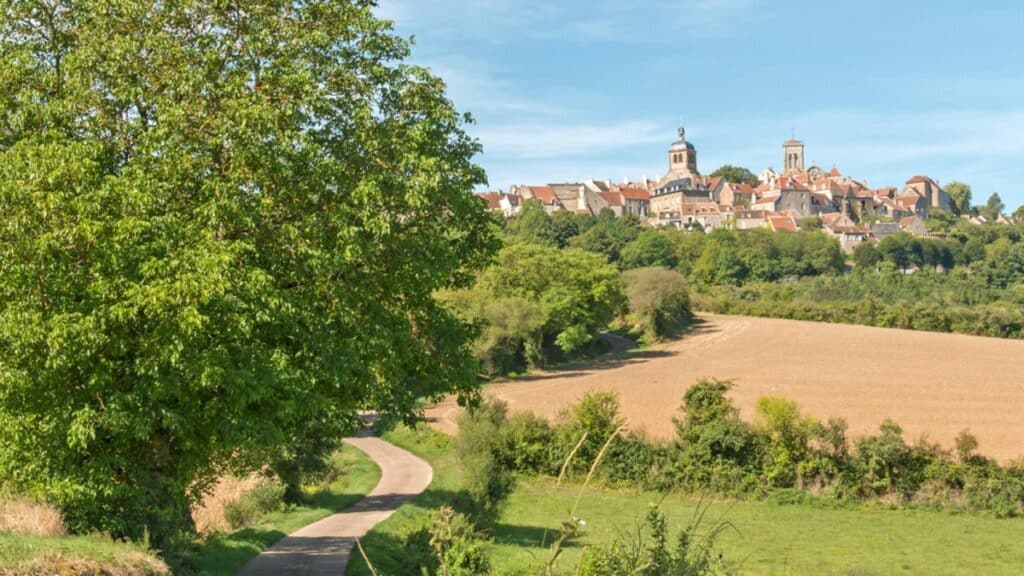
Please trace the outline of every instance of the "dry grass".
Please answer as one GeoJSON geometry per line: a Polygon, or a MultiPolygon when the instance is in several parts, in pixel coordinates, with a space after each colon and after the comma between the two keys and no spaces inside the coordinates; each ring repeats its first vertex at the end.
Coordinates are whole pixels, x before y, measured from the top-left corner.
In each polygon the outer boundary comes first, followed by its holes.
{"type": "MultiPolygon", "coordinates": [[[[817,418],[845,417],[854,436],[875,432],[886,417],[902,425],[908,440],[924,435],[950,449],[958,433],[967,428],[980,440],[980,452],[1004,461],[1024,455],[1024,341],[784,320],[709,315],[694,333],[681,340],[616,361],[607,361],[579,370],[546,373],[488,387],[487,393],[507,401],[511,410],[529,410],[551,418],[591,390],[611,390],[619,393],[624,415],[634,429],[642,429],[654,437],[667,438],[673,435],[672,417],[676,414],[686,388],[705,376],[736,381],[730,394],[745,418],[752,418],[757,400],[764,395],[790,398],[817,418]]],[[[454,403],[429,410],[428,415],[439,429],[451,433],[458,410],[454,403]]]]}
{"type": "Polygon", "coordinates": [[[57,555],[47,557],[14,567],[0,567],[0,576],[37,576],[50,575],[73,576],[169,576],[170,572],[166,564],[159,560],[143,554],[134,553],[128,554],[117,560],[101,562],[93,560],[70,558],[57,555]]]}
{"type": "Polygon", "coordinates": [[[241,496],[255,487],[265,479],[258,475],[251,475],[247,477],[239,478],[230,476],[222,478],[213,489],[192,512],[192,516],[199,534],[209,534],[215,532],[229,532],[231,528],[225,517],[225,510],[228,505],[238,500],[241,496]]]}
{"type": "Polygon", "coordinates": [[[55,508],[49,505],[36,503],[20,498],[13,498],[0,500],[0,532],[48,537],[64,536],[66,531],[60,512],[55,508]]]}

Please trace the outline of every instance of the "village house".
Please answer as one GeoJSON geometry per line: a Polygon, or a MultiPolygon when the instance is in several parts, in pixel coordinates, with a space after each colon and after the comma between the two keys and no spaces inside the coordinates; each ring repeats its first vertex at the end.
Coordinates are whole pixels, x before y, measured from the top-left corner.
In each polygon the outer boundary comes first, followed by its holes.
{"type": "MultiPolygon", "coordinates": [[[[915,213],[927,218],[928,209],[934,209],[948,211],[951,209],[951,197],[939,186],[938,182],[926,176],[917,175],[909,179],[900,194],[901,197],[906,198],[916,196],[924,200],[924,204],[917,209],[915,213]]],[[[919,205],[915,201],[915,206],[919,205]]]]}
{"type": "Polygon", "coordinates": [[[850,218],[846,215],[841,213],[832,213],[821,216],[823,231],[837,239],[844,251],[851,253],[857,245],[864,241],[868,234],[866,230],[860,227],[850,218]]]}
{"type": "Polygon", "coordinates": [[[492,212],[501,212],[506,219],[511,218],[517,213],[521,207],[521,197],[515,194],[505,193],[498,191],[496,192],[487,192],[479,193],[476,195],[486,202],[488,210],[492,212]]]}
{"type": "Polygon", "coordinates": [[[924,237],[929,235],[929,231],[928,231],[924,221],[919,215],[912,215],[900,219],[899,224],[901,230],[903,231],[919,237],[924,237]]]}

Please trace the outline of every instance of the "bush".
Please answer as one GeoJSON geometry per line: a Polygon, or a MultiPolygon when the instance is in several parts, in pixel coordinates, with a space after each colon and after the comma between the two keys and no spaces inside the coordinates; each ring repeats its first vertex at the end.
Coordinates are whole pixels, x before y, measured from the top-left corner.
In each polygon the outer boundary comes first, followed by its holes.
{"type": "Polygon", "coordinates": [[[429,531],[429,544],[435,555],[440,574],[447,576],[477,576],[490,572],[490,564],[486,542],[469,519],[449,507],[443,507],[438,511],[433,525],[429,531]]]}
{"type": "Polygon", "coordinates": [[[557,454],[553,449],[554,433],[548,421],[529,412],[514,414],[505,425],[502,435],[503,466],[519,472],[557,474],[561,463],[565,456],[557,454]]]}
{"type": "Polygon", "coordinates": [[[677,335],[691,323],[693,316],[690,306],[689,293],[684,277],[676,272],[660,268],[641,268],[624,273],[629,311],[626,319],[631,331],[642,335],[645,340],[654,341],[677,335]]]}
{"type": "Polygon", "coordinates": [[[286,488],[283,483],[274,479],[266,479],[245,493],[237,500],[225,506],[225,518],[232,528],[236,529],[255,524],[263,515],[284,509],[284,497],[286,488]]]}
{"type": "Polygon", "coordinates": [[[501,504],[514,487],[514,478],[510,470],[506,468],[504,459],[506,455],[503,430],[507,422],[506,405],[498,400],[488,400],[461,416],[458,421],[459,428],[455,441],[455,455],[462,477],[462,483],[473,502],[473,518],[485,525],[493,521],[501,504]]]}
{"type": "MultiPolygon", "coordinates": [[[[586,438],[580,446],[573,459],[569,470],[583,472],[587,471],[596,459],[599,452],[608,439],[625,422],[620,413],[618,397],[614,392],[587,392],[580,401],[567,412],[562,414],[562,422],[556,432],[558,452],[564,460],[586,434],[586,438]]],[[[622,441],[618,438],[612,442],[612,446],[622,441]]]]}

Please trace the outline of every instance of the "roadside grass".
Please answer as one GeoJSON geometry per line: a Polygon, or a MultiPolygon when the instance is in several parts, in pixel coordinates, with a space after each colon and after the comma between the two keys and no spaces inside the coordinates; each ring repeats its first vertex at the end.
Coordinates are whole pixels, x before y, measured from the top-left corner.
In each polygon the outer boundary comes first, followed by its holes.
{"type": "Polygon", "coordinates": [[[190,572],[204,576],[229,576],[234,574],[252,558],[288,534],[302,527],[348,507],[360,500],[375,487],[380,478],[380,470],[370,458],[357,448],[344,444],[332,457],[332,467],[336,472],[337,478],[328,484],[304,488],[305,502],[298,506],[290,506],[283,511],[266,514],[257,524],[227,533],[215,533],[198,543],[190,558],[190,572]]]}
{"type": "Polygon", "coordinates": [[[6,575],[35,574],[47,574],[104,573],[98,572],[70,571],[71,567],[105,568],[111,574],[122,574],[126,576],[143,576],[168,574],[166,566],[142,546],[114,541],[104,535],[50,537],[0,533],[0,574],[6,575]]]}
{"type": "MultiPolygon", "coordinates": [[[[890,509],[877,505],[830,506],[822,502],[778,503],[771,501],[712,502],[700,526],[713,526],[722,520],[736,528],[720,535],[719,548],[729,560],[739,563],[742,575],[798,575],[811,574],[845,576],[898,575],[1019,575],[1024,562],[1024,519],[1004,519],[931,510],[890,509]]],[[[405,536],[427,525],[431,510],[461,497],[450,438],[436,432],[398,427],[383,437],[429,461],[436,471],[434,481],[427,492],[369,533],[361,542],[380,576],[400,576],[405,536]]],[[[539,545],[546,532],[549,545],[578,495],[578,486],[556,487],[553,479],[522,479],[504,507],[494,534],[491,559],[496,572],[540,565],[552,557],[549,550],[539,545]]],[[[701,501],[696,497],[591,487],[581,499],[577,514],[586,522],[583,537],[564,546],[557,566],[570,573],[585,546],[604,543],[638,528],[651,503],[659,503],[672,531],[682,530],[691,522],[701,501]]],[[[353,558],[347,573],[352,576],[369,574],[362,559],[353,558]]]]}
{"type": "MultiPolygon", "coordinates": [[[[426,491],[409,503],[399,508],[393,515],[370,531],[360,542],[373,567],[380,576],[404,576],[406,568],[404,560],[408,555],[405,545],[406,536],[428,525],[435,511],[442,506],[456,504],[467,496],[460,491],[455,462],[452,438],[423,426],[414,429],[400,425],[380,434],[383,439],[409,451],[430,463],[434,470],[433,480],[426,491]]],[[[372,574],[361,555],[354,551],[345,574],[350,575],[368,576],[372,574]]]]}

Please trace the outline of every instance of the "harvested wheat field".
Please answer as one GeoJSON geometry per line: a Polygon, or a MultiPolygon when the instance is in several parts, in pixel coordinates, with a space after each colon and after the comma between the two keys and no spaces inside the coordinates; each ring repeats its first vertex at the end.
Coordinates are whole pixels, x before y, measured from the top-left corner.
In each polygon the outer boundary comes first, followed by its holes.
{"type": "MultiPolygon", "coordinates": [[[[486,393],[507,401],[511,411],[530,410],[550,418],[591,390],[616,390],[631,427],[665,439],[673,434],[672,419],[677,413],[685,388],[704,377],[735,380],[731,394],[743,417],[749,419],[758,398],[767,394],[796,400],[804,411],[822,419],[837,416],[848,420],[852,437],[874,432],[886,417],[900,423],[909,442],[922,435],[949,448],[959,431],[967,428],[980,440],[980,452],[1003,461],[1024,456],[1024,341],[786,320],[704,315],[697,329],[679,341],[616,360],[603,361],[579,370],[546,373],[487,387],[486,393]]],[[[444,431],[453,432],[457,408],[448,403],[429,409],[428,418],[444,431]]]]}

